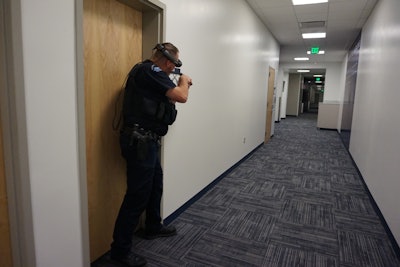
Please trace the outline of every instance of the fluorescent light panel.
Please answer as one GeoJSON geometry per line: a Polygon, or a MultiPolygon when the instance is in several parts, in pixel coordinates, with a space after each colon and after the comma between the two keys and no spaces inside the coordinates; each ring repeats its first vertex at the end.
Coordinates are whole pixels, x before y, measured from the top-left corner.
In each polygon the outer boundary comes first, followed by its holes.
{"type": "Polygon", "coordinates": [[[294,60],[299,61],[307,61],[310,59],[307,57],[297,57],[295,58],[294,59],[294,60]]]}
{"type": "Polygon", "coordinates": [[[300,69],[296,71],[300,73],[305,73],[310,72],[310,70],[300,69]]]}
{"type": "Polygon", "coordinates": [[[302,5],[313,4],[324,3],[328,2],[328,0],[292,0],[293,5],[302,5]]]}
{"type": "Polygon", "coordinates": [[[302,35],[303,39],[307,39],[322,38],[326,38],[326,33],[324,32],[320,32],[318,33],[303,33],[302,35]]]}
{"type": "Polygon", "coordinates": [[[313,77],[323,77],[323,75],[313,75],[313,77]]]}

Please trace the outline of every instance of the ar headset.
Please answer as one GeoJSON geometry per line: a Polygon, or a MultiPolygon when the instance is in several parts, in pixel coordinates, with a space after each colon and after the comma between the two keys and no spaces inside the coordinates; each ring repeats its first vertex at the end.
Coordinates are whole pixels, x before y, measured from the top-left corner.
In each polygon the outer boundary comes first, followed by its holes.
{"type": "Polygon", "coordinates": [[[173,57],[168,50],[167,51],[163,44],[157,44],[154,49],[156,49],[162,52],[163,55],[174,64],[178,68],[182,66],[182,62],[180,60],[173,57]]]}

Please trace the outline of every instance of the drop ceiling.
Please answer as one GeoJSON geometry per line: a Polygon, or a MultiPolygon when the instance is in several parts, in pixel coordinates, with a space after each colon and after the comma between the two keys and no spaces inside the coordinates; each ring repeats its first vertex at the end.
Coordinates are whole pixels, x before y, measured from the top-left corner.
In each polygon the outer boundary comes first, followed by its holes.
{"type": "Polygon", "coordinates": [[[311,59],[306,63],[318,63],[341,62],[348,51],[360,33],[362,28],[376,4],[379,0],[330,0],[326,3],[293,6],[292,0],[246,0],[250,6],[276,39],[281,46],[280,63],[289,63],[294,62],[294,57],[308,57],[311,59]],[[326,39],[302,39],[302,33],[309,32],[317,32],[321,30],[326,30],[326,39]],[[325,55],[307,55],[307,50],[315,46],[325,51],[325,55]]]}

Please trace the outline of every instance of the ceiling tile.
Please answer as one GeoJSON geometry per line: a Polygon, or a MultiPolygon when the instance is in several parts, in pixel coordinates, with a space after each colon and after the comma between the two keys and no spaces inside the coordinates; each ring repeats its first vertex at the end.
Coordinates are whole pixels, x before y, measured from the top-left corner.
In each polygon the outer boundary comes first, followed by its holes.
{"type": "Polygon", "coordinates": [[[313,45],[318,45],[327,53],[322,57],[315,58],[317,61],[321,60],[329,62],[337,61],[341,61],[345,54],[359,34],[360,30],[371,13],[378,0],[329,0],[329,3],[310,5],[293,6],[291,0],[247,0],[248,3],[268,28],[281,46],[281,59],[292,61],[294,54],[304,53],[304,50],[313,45]],[[303,40],[301,36],[300,32],[305,30],[300,28],[299,22],[307,22],[310,21],[326,21],[327,39],[319,39],[303,40]]]}

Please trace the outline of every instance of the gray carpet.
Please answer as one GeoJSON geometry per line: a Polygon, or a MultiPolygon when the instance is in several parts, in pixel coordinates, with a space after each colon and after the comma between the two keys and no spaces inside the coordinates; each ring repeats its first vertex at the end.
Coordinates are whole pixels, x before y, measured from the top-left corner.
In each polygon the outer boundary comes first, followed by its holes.
{"type": "MultiPolygon", "coordinates": [[[[315,267],[332,266],[351,267],[349,266],[392,267],[400,265],[388,236],[371,202],[360,177],[336,131],[317,130],[316,125],[316,114],[304,114],[298,118],[290,117],[275,125],[275,135],[268,144],[262,146],[243,162],[229,173],[209,191],[172,222],[179,232],[178,236],[148,241],[134,236],[134,251],[148,259],[148,266],[225,266],[267,266],[276,267],[311,266],[315,267]]],[[[107,260],[107,255],[92,265],[94,267],[112,266],[107,260]]]]}

